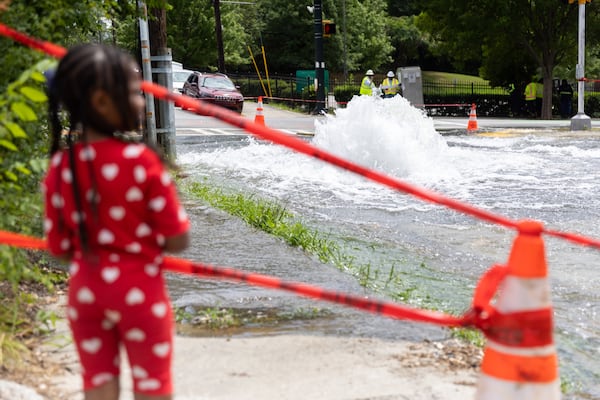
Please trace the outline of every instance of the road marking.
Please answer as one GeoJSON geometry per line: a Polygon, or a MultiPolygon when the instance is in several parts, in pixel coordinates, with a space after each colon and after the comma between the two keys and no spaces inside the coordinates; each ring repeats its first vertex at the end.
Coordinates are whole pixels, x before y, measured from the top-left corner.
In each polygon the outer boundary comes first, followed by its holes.
{"type": "MultiPolygon", "coordinates": [[[[189,136],[212,136],[235,135],[250,135],[239,128],[179,128],[176,134],[178,137],[189,136]]],[[[301,130],[289,129],[276,129],[281,132],[289,135],[302,136],[313,136],[313,133],[301,130]]]]}

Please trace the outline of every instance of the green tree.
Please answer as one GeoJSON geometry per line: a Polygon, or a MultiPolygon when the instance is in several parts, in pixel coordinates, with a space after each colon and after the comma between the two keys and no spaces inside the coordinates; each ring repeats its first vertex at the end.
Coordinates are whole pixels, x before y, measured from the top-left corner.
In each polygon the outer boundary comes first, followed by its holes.
{"type": "MultiPolygon", "coordinates": [[[[104,34],[107,30],[107,24],[110,19],[110,10],[121,10],[116,1],[86,0],[13,0],[8,9],[2,15],[3,23],[13,28],[29,34],[41,39],[53,42],[66,47],[84,41],[100,41],[106,39],[104,34]]],[[[5,88],[8,83],[17,79],[24,70],[30,67],[46,56],[36,51],[29,50],[7,38],[0,37],[0,62],[4,71],[0,76],[0,88],[5,88]]]]}
{"type": "Polygon", "coordinates": [[[416,25],[414,16],[403,16],[401,17],[387,17],[387,31],[390,38],[393,51],[391,54],[392,63],[386,68],[394,71],[398,66],[418,65],[422,66],[427,63],[426,58],[429,53],[429,35],[421,31],[416,25]]]}
{"type": "Polygon", "coordinates": [[[349,69],[352,71],[359,71],[362,73],[368,69],[378,70],[381,66],[388,65],[392,62],[391,56],[393,49],[390,38],[386,30],[387,14],[385,0],[366,0],[362,1],[354,0],[348,0],[346,4],[348,16],[347,20],[352,22],[347,26],[349,39],[348,50],[349,69]]]}
{"type": "MultiPolygon", "coordinates": [[[[217,46],[215,34],[215,20],[212,0],[170,0],[170,8],[167,13],[167,24],[168,44],[172,51],[174,59],[182,63],[187,68],[201,70],[217,70],[217,46]]],[[[221,8],[221,17],[225,63],[227,69],[247,69],[250,61],[247,55],[246,45],[248,36],[244,22],[253,11],[254,7],[246,5],[222,3],[221,8]]]]}
{"type": "Polygon", "coordinates": [[[487,0],[476,2],[464,0],[431,0],[423,3],[424,14],[420,18],[421,27],[432,34],[440,47],[445,49],[446,54],[452,54],[454,65],[462,71],[481,64],[482,76],[496,83],[507,83],[512,70],[516,79],[533,78],[533,69],[544,79],[544,96],[542,112],[542,118],[551,119],[552,95],[552,82],[555,67],[568,59],[572,59],[576,50],[577,30],[577,6],[554,0],[509,0],[502,2],[487,0]]]}

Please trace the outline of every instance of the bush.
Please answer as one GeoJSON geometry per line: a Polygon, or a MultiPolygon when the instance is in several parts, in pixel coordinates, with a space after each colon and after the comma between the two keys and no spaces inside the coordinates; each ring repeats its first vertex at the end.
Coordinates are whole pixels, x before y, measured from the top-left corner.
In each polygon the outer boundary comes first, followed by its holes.
{"type": "Polygon", "coordinates": [[[354,95],[358,95],[360,90],[360,86],[352,85],[346,86],[339,86],[334,89],[334,95],[337,102],[344,104],[350,101],[354,95]]]}
{"type": "MultiPolygon", "coordinates": [[[[46,60],[39,63],[30,69],[22,73],[18,80],[8,85],[6,92],[0,95],[0,113],[2,117],[0,124],[0,207],[3,211],[0,215],[0,229],[38,236],[42,236],[42,202],[39,185],[47,164],[47,156],[48,128],[46,123],[39,120],[38,115],[42,115],[45,122],[47,96],[44,90],[45,78],[42,72],[49,68],[55,61],[46,60]]],[[[6,280],[16,285],[23,279],[43,279],[31,269],[23,250],[4,247],[0,249],[0,280],[6,280]]]]}

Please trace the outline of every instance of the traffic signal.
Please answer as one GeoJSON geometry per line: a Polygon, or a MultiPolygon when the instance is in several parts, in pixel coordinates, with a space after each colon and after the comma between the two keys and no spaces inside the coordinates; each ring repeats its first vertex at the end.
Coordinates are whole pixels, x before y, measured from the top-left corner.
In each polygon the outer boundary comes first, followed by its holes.
{"type": "Polygon", "coordinates": [[[323,37],[330,37],[331,35],[336,33],[336,27],[335,23],[331,20],[323,20],[323,37]]]}

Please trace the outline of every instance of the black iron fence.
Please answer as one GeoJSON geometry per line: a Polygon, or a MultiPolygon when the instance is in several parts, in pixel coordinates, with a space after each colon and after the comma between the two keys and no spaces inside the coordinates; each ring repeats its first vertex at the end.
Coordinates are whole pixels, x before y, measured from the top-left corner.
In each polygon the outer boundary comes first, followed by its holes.
{"type": "MultiPolygon", "coordinates": [[[[475,103],[477,107],[477,116],[502,117],[521,117],[526,115],[523,109],[523,93],[499,87],[490,87],[487,83],[468,82],[455,80],[451,81],[439,80],[423,80],[422,85],[424,101],[423,108],[430,116],[463,116],[468,115],[469,109],[468,105],[475,103]]],[[[238,85],[246,98],[256,98],[263,95],[265,102],[276,102],[283,103],[291,107],[309,112],[313,109],[316,98],[313,78],[306,76],[298,79],[295,75],[270,75],[268,81],[263,75],[261,80],[256,74],[229,74],[230,78],[238,85]]],[[[329,100],[335,99],[335,105],[342,108],[353,96],[358,94],[361,82],[356,80],[346,80],[333,76],[325,80],[325,88],[329,100]]],[[[596,117],[600,115],[600,85],[596,82],[586,82],[585,89],[585,102],[586,114],[596,117]]],[[[553,98],[553,111],[558,115],[558,95],[553,98]]],[[[573,109],[576,109],[576,82],[571,82],[575,92],[573,109]]]]}

